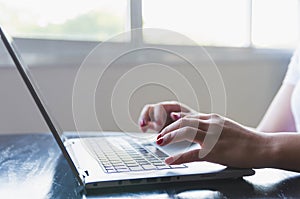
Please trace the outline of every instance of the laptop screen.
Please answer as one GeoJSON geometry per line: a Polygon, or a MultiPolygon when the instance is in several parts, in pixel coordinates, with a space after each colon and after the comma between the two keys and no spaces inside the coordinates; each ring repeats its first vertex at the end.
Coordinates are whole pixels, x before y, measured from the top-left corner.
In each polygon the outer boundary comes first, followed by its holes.
{"type": "Polygon", "coordinates": [[[15,47],[13,39],[9,36],[3,31],[2,27],[0,27],[0,32],[1,38],[5,47],[9,54],[24,82],[29,91],[48,126],[60,148],[63,154],[80,183],[82,186],[83,182],[80,177],[78,172],[67,151],[63,143],[65,138],[64,138],[62,129],[59,126],[52,115],[51,115],[49,110],[46,105],[45,100],[41,94],[36,83],[29,70],[27,66],[22,59],[16,47],[15,47]]]}

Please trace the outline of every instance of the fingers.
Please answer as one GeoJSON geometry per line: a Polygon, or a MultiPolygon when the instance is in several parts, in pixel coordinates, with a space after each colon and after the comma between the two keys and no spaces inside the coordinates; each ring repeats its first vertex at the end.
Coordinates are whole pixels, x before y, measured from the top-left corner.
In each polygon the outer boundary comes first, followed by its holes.
{"type": "Polygon", "coordinates": [[[169,113],[173,111],[175,112],[179,112],[183,111],[184,112],[189,112],[185,109],[187,108],[182,107],[178,102],[171,102],[168,101],[159,103],[160,104],[163,106],[166,111],[167,112],[169,113]]]}
{"type": "Polygon", "coordinates": [[[145,132],[149,129],[151,129],[158,132],[162,129],[162,126],[160,125],[156,122],[149,121],[151,122],[148,122],[146,126],[142,127],[141,128],[143,132],[145,132]]]}
{"type": "Polygon", "coordinates": [[[141,114],[139,120],[139,124],[142,131],[145,132],[149,129],[153,129],[154,130],[159,131],[168,124],[169,124],[180,119],[185,117],[202,119],[205,120],[210,119],[211,114],[195,114],[195,111],[191,113],[191,109],[177,102],[160,102],[162,103],[154,104],[150,104],[145,106],[141,112],[141,114]]]}
{"type": "MultiPolygon", "coordinates": [[[[160,122],[155,122],[155,119],[154,112],[161,111],[157,110],[157,109],[155,105],[149,104],[150,105],[146,105],[141,112],[140,118],[139,120],[139,124],[142,131],[145,132],[149,129],[157,130],[157,131],[161,129],[162,127],[159,126],[160,122]]],[[[158,113],[156,113],[156,116],[160,114],[158,113]]]]}
{"type": "Polygon", "coordinates": [[[153,129],[154,130],[159,131],[168,123],[172,122],[172,120],[174,121],[170,114],[172,112],[178,112],[183,111],[180,109],[182,109],[180,104],[176,102],[163,102],[161,103],[155,104],[151,104],[147,105],[142,109],[139,120],[139,124],[142,131],[145,132],[149,129],[153,129]]]}
{"type": "Polygon", "coordinates": [[[166,123],[167,118],[167,114],[165,109],[163,105],[159,104],[155,106],[154,105],[153,112],[153,118],[151,118],[152,121],[156,123],[157,127],[161,127],[160,128],[156,130],[161,130],[162,128],[166,123]]]}
{"type": "Polygon", "coordinates": [[[148,113],[152,112],[153,106],[154,105],[146,105],[142,110],[140,115],[139,122],[140,126],[143,127],[147,125],[147,122],[151,120],[150,118],[150,114],[148,113]]]}
{"type": "Polygon", "coordinates": [[[171,111],[170,116],[173,121],[177,121],[179,119],[184,117],[188,115],[188,113],[182,112],[172,112],[171,111]]]}
{"type": "Polygon", "coordinates": [[[172,143],[174,143],[186,140],[186,141],[199,143],[202,144],[206,134],[204,131],[203,131],[199,129],[187,126],[187,127],[180,128],[173,131],[163,136],[159,136],[162,134],[159,134],[157,142],[158,145],[163,146],[172,143]]]}
{"type": "Polygon", "coordinates": [[[204,120],[208,120],[216,116],[213,116],[216,114],[208,114],[202,113],[198,113],[196,114],[190,114],[185,117],[190,118],[195,118],[204,120]]]}
{"type": "Polygon", "coordinates": [[[143,109],[141,113],[140,119],[139,121],[140,127],[143,132],[145,132],[149,129],[156,130],[154,131],[159,131],[163,128],[166,123],[167,118],[167,114],[163,106],[164,105],[158,104],[156,105],[146,105],[143,109]]]}
{"type": "Polygon", "coordinates": [[[165,163],[170,165],[171,164],[181,164],[191,162],[198,161],[202,160],[199,157],[199,153],[201,149],[195,149],[197,150],[192,150],[184,153],[169,157],[165,159],[165,163]]]}
{"type": "MultiPolygon", "coordinates": [[[[186,115],[179,113],[172,113],[170,118],[177,120],[168,126],[164,128],[157,138],[157,144],[163,146],[168,144],[186,140],[187,141],[199,143],[202,146],[209,127],[209,126],[215,122],[217,122],[223,118],[216,114],[204,114],[190,115],[186,115]],[[172,117],[173,115],[182,117],[179,119],[172,117]]],[[[184,153],[169,157],[169,158],[165,159],[166,164],[179,164],[196,161],[208,161],[207,156],[210,151],[205,148],[193,150],[184,153]]]]}
{"type": "Polygon", "coordinates": [[[202,130],[203,131],[207,131],[207,130],[209,127],[209,122],[206,120],[197,119],[197,118],[184,117],[172,123],[163,129],[160,135],[162,137],[171,132],[178,129],[186,127],[190,127],[202,130]]]}

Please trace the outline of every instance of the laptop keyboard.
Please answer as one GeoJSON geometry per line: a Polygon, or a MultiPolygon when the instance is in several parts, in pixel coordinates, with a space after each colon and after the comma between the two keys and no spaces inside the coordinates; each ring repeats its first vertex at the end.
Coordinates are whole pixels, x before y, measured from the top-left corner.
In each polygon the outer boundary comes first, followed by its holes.
{"type": "Polygon", "coordinates": [[[91,150],[93,151],[97,158],[97,160],[103,169],[107,173],[114,173],[135,171],[154,170],[170,169],[179,168],[184,168],[188,166],[184,165],[167,165],[164,163],[164,159],[169,156],[163,152],[150,143],[139,144],[132,140],[118,137],[98,138],[94,137],[84,139],[91,150]]]}

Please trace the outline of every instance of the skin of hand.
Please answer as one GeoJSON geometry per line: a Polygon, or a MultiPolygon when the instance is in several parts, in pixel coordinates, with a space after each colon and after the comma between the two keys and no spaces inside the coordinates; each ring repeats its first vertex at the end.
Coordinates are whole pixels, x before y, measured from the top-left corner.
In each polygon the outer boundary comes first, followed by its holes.
{"type": "Polygon", "coordinates": [[[260,130],[249,128],[229,119],[216,114],[200,114],[186,106],[177,102],[164,102],[145,106],[141,114],[140,119],[141,128],[144,132],[150,129],[161,131],[157,137],[157,144],[163,146],[185,140],[199,144],[199,149],[189,151],[169,157],[164,161],[168,164],[179,164],[197,161],[207,161],[240,168],[277,168],[300,172],[300,159],[297,152],[300,151],[300,134],[293,132],[283,132],[277,131],[273,133],[260,132],[260,130]],[[211,146],[205,144],[205,137],[216,139],[215,145],[211,146]],[[163,117],[159,115],[163,113],[163,117]]]}
{"type": "Polygon", "coordinates": [[[164,101],[166,102],[162,102],[155,104],[151,104],[145,105],[141,112],[139,120],[139,124],[142,131],[145,132],[150,129],[160,132],[163,128],[182,117],[186,115],[193,114],[197,112],[185,105],[175,101],[164,101]]]}
{"type": "Polygon", "coordinates": [[[157,144],[164,146],[168,144],[185,140],[196,143],[200,145],[199,149],[193,150],[167,158],[165,161],[168,164],[179,164],[197,161],[207,161],[240,168],[255,168],[264,167],[272,164],[272,157],[268,157],[275,148],[270,141],[272,138],[271,134],[261,133],[249,128],[243,126],[227,118],[214,114],[198,114],[196,115],[192,115],[186,116],[176,121],[164,128],[158,136],[157,144]],[[211,131],[215,129],[220,129],[220,135],[215,137],[218,139],[213,147],[209,148],[204,143],[204,138],[207,136],[213,136],[217,132],[211,131]],[[207,152],[205,157],[201,157],[201,152],[207,152]]]}

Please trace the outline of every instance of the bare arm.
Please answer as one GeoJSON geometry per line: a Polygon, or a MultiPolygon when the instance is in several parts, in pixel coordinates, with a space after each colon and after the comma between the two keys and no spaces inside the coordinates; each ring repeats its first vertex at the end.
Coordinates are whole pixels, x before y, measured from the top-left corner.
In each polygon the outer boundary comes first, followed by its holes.
{"type": "Polygon", "coordinates": [[[299,146],[300,140],[300,134],[296,133],[288,133],[282,132],[284,133],[271,133],[270,138],[270,143],[272,143],[273,149],[271,150],[266,149],[266,151],[272,152],[265,156],[266,160],[268,157],[272,160],[271,164],[268,164],[264,166],[270,167],[289,170],[300,172],[300,161],[299,157],[300,145],[299,146]]]}
{"type": "Polygon", "coordinates": [[[178,164],[196,161],[206,161],[218,163],[229,166],[244,168],[267,168],[265,167],[278,168],[300,172],[300,160],[298,153],[300,150],[300,134],[294,132],[296,131],[294,119],[291,109],[291,97],[295,86],[287,84],[283,84],[274,99],[260,124],[256,130],[244,126],[224,117],[214,114],[190,114],[173,121],[163,128],[157,138],[157,144],[162,146],[177,142],[184,140],[197,143],[201,146],[200,149],[196,149],[169,157],[165,160],[167,164],[178,164]],[[214,140],[214,146],[206,145],[204,139],[207,135],[214,140]],[[208,129],[221,129],[221,132],[217,131],[211,131],[208,129]]]}
{"type": "Polygon", "coordinates": [[[261,122],[257,128],[258,131],[267,132],[294,132],[296,131],[295,124],[291,109],[291,96],[293,92],[294,88],[294,85],[284,84],[283,84],[279,90],[277,94],[273,100],[266,113],[261,122]]]}
{"type": "Polygon", "coordinates": [[[179,164],[196,161],[206,161],[223,164],[223,165],[241,168],[278,168],[300,172],[300,160],[298,152],[300,151],[300,134],[284,132],[278,133],[268,133],[260,132],[250,129],[227,118],[214,114],[200,114],[186,116],[176,121],[164,128],[158,136],[157,144],[162,146],[178,142],[184,140],[197,143],[201,146],[199,149],[192,150],[169,157],[165,160],[167,164],[179,164]],[[204,142],[207,135],[210,140],[216,142],[204,142]],[[212,131],[208,129],[219,129],[221,132],[217,130],[212,131]],[[211,143],[213,143],[211,148],[211,143]]]}

